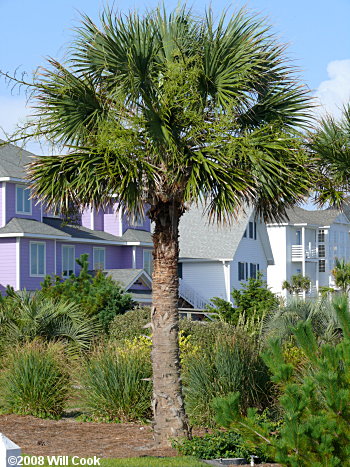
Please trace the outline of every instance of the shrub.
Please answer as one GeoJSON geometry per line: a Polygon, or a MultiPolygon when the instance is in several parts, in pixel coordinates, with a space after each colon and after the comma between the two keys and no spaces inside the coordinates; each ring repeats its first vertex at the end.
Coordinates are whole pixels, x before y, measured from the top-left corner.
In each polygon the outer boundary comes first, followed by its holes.
{"type": "Polygon", "coordinates": [[[211,300],[215,307],[207,307],[208,310],[219,314],[220,318],[226,322],[235,325],[237,324],[240,316],[244,314],[248,318],[253,315],[262,316],[278,307],[279,301],[275,294],[269,289],[268,290],[266,281],[262,280],[262,273],[258,273],[257,278],[250,278],[247,283],[243,282],[241,284],[241,288],[232,290],[231,294],[234,300],[235,306],[221,298],[215,297],[211,300]]]}
{"type": "Polygon", "coordinates": [[[227,323],[220,321],[194,321],[184,318],[185,319],[180,319],[179,326],[180,331],[182,332],[184,337],[190,337],[192,344],[204,349],[206,349],[214,347],[218,339],[220,339],[235,335],[235,327],[227,323]]]}
{"type": "Polygon", "coordinates": [[[215,431],[214,433],[203,435],[205,436],[194,436],[189,440],[183,440],[179,442],[174,442],[173,446],[182,456],[191,456],[202,459],[235,458],[243,458],[250,459],[250,455],[257,455],[264,460],[265,460],[260,451],[251,449],[244,441],[244,439],[237,433],[230,431],[225,432],[221,431],[215,431]]]}
{"type": "Polygon", "coordinates": [[[55,344],[46,344],[38,342],[33,342],[14,349],[6,362],[4,371],[1,378],[1,396],[5,410],[11,413],[15,413],[23,415],[33,415],[42,418],[51,418],[55,419],[60,418],[68,395],[68,376],[62,365],[63,358],[62,351],[62,347],[55,344]]]}
{"type": "Polygon", "coordinates": [[[116,316],[113,320],[110,326],[110,337],[119,341],[123,341],[125,339],[133,339],[134,337],[138,337],[142,335],[150,335],[150,328],[143,327],[150,323],[150,307],[145,307],[143,308],[139,308],[129,311],[124,314],[116,316]]]}
{"type": "Polygon", "coordinates": [[[71,277],[63,281],[58,276],[53,283],[50,276],[46,277],[42,284],[42,292],[45,297],[55,298],[60,297],[80,305],[81,308],[89,317],[96,316],[105,332],[108,333],[110,324],[114,317],[134,308],[135,304],[130,294],[125,293],[121,286],[111,278],[105,275],[102,271],[98,271],[94,276],[88,272],[89,263],[87,254],[83,254],[76,262],[82,267],[78,276],[72,274],[71,277]]]}
{"type": "Polygon", "coordinates": [[[259,342],[251,338],[247,335],[238,331],[234,337],[219,341],[214,348],[201,351],[201,358],[194,358],[189,361],[183,376],[186,408],[191,420],[194,424],[211,426],[215,424],[212,402],[213,398],[221,395],[225,395],[231,392],[240,390],[242,393],[241,408],[244,412],[249,405],[254,404],[263,409],[267,405],[272,392],[272,388],[269,371],[259,356],[259,342]]]}
{"type": "Polygon", "coordinates": [[[26,292],[22,292],[7,297],[4,303],[0,305],[1,312],[0,314],[1,318],[0,339],[3,348],[13,346],[40,338],[47,341],[60,341],[65,344],[70,352],[76,352],[88,349],[92,340],[98,331],[99,327],[98,323],[95,318],[87,318],[78,305],[67,301],[62,298],[47,298],[42,296],[41,291],[34,294],[26,292]]]}
{"type": "Polygon", "coordinates": [[[348,465],[350,452],[350,411],[349,407],[350,391],[350,315],[348,307],[348,299],[345,295],[334,300],[333,304],[344,338],[336,344],[319,343],[310,321],[300,322],[294,330],[295,340],[303,352],[308,363],[301,378],[297,379],[294,376],[296,368],[292,363],[286,363],[281,344],[278,340],[272,342],[264,357],[273,374],[274,381],[279,384],[281,391],[279,402],[282,408],[283,422],[279,430],[273,432],[267,424],[260,424],[255,410],[249,410],[246,419],[240,415],[238,402],[239,394],[231,394],[228,398],[215,401],[219,420],[223,426],[229,426],[239,432],[252,442],[266,446],[274,460],[290,467],[329,466],[348,465]]]}
{"type": "Polygon", "coordinates": [[[142,342],[135,342],[135,345],[128,345],[123,348],[117,348],[113,346],[98,350],[87,362],[85,367],[82,381],[84,388],[84,398],[91,413],[95,418],[110,421],[125,421],[145,419],[150,415],[151,401],[151,366],[148,349],[142,342]]]}

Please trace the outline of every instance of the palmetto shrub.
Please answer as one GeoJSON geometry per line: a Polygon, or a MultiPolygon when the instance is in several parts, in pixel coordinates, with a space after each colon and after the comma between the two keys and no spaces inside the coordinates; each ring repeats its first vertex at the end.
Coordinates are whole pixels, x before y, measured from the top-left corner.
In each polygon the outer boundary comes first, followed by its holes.
{"type": "Polygon", "coordinates": [[[82,380],[84,391],[83,397],[89,411],[94,418],[112,421],[126,421],[144,419],[150,416],[151,404],[151,366],[149,345],[146,340],[136,340],[122,347],[110,346],[96,350],[86,363],[82,380]]]}
{"type": "Polygon", "coordinates": [[[63,347],[58,344],[48,344],[38,341],[34,341],[23,346],[15,348],[5,360],[5,368],[1,376],[0,385],[1,402],[5,410],[11,413],[32,415],[43,418],[60,418],[68,395],[68,376],[65,370],[63,347]]]}
{"type": "Polygon", "coordinates": [[[197,356],[188,362],[184,376],[184,382],[186,409],[192,422],[197,425],[214,425],[214,413],[212,405],[213,398],[239,390],[241,394],[241,409],[243,413],[251,404],[262,409],[267,406],[273,391],[269,372],[259,355],[260,348],[258,343],[247,335],[238,333],[233,337],[224,339],[218,342],[213,349],[202,349],[200,358],[197,356]]]}
{"type": "Polygon", "coordinates": [[[96,318],[88,318],[84,312],[78,305],[73,302],[58,298],[48,298],[44,296],[39,292],[32,294],[23,291],[21,294],[14,293],[3,301],[0,305],[0,351],[2,347],[4,353],[5,349],[23,343],[39,338],[48,342],[53,341],[59,341],[65,344],[70,353],[77,353],[89,349],[93,339],[99,331],[99,326],[96,318]]]}

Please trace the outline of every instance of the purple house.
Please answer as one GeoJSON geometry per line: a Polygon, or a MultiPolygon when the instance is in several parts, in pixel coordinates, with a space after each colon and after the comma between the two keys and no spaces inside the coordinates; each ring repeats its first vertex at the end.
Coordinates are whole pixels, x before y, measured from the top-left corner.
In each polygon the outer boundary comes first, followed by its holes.
{"type": "Polygon", "coordinates": [[[13,286],[15,290],[25,289],[30,290],[38,289],[45,275],[68,277],[73,273],[79,273],[79,267],[74,260],[84,253],[89,254],[90,270],[103,269],[132,293],[137,301],[144,303],[151,303],[151,275],[152,242],[150,230],[150,220],[146,218],[143,222],[130,223],[118,210],[118,204],[115,200],[107,210],[85,210],[73,224],[63,224],[59,216],[54,216],[39,202],[31,198],[24,166],[31,161],[32,154],[13,145],[0,146],[0,293],[4,292],[7,285],[13,286]]]}

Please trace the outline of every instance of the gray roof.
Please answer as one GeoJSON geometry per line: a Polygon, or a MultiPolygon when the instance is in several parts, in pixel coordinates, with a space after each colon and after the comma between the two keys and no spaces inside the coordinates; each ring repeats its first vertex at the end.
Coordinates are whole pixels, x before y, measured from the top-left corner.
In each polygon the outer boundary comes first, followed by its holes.
{"type": "Polygon", "coordinates": [[[69,237],[69,235],[61,230],[54,227],[38,221],[30,219],[12,218],[4,227],[0,228],[0,234],[16,234],[23,233],[30,234],[49,235],[54,236],[69,237]]]}
{"type": "Polygon", "coordinates": [[[193,207],[181,217],[179,231],[180,235],[179,239],[180,243],[180,259],[190,258],[205,259],[228,259],[232,260],[239,244],[241,240],[248,221],[252,213],[252,209],[247,209],[247,213],[241,212],[237,220],[232,220],[232,225],[225,225],[209,224],[208,217],[203,214],[203,207],[193,207]]]}
{"type": "Polygon", "coordinates": [[[67,224],[63,223],[61,219],[55,218],[43,217],[43,224],[50,226],[62,232],[68,236],[72,238],[105,241],[109,242],[112,241],[125,241],[122,237],[115,236],[106,232],[101,231],[93,230],[74,224],[67,224]]]}
{"type": "Polygon", "coordinates": [[[26,178],[26,174],[25,165],[33,161],[34,154],[12,144],[3,145],[4,141],[0,139],[0,177],[10,177],[24,179],[26,178]]]}
{"type": "Polygon", "coordinates": [[[140,290],[129,290],[128,293],[130,293],[134,301],[141,302],[141,303],[146,300],[149,301],[153,300],[152,299],[152,291],[140,290]]]}
{"type": "Polygon", "coordinates": [[[150,232],[142,230],[134,229],[127,229],[122,236],[122,239],[129,242],[137,242],[148,243],[152,244],[152,235],[150,232]]]}
{"type": "Polygon", "coordinates": [[[325,226],[327,225],[331,225],[341,213],[341,211],[337,209],[330,209],[309,211],[300,207],[295,207],[295,208],[287,210],[287,217],[284,222],[291,224],[309,224],[325,226]]]}
{"type": "Polygon", "coordinates": [[[137,279],[146,272],[142,269],[105,269],[104,272],[106,272],[108,276],[109,276],[115,281],[120,283],[124,288],[128,288],[132,286],[137,279]]]}

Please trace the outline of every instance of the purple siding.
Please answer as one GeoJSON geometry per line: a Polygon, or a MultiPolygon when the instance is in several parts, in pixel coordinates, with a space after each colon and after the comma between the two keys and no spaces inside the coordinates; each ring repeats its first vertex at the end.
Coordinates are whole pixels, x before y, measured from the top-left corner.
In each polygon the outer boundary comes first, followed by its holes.
{"type": "Polygon", "coordinates": [[[151,290],[150,288],[145,285],[141,284],[138,284],[134,283],[130,288],[130,289],[135,290],[151,290]]]}
{"type": "Polygon", "coordinates": [[[41,203],[37,203],[35,199],[31,199],[32,211],[32,215],[20,214],[16,214],[16,184],[7,182],[6,185],[6,223],[10,221],[13,217],[38,220],[40,223],[41,219],[41,203]]]}
{"type": "Polygon", "coordinates": [[[81,224],[82,226],[90,229],[92,228],[92,224],[91,220],[92,214],[90,209],[86,209],[82,212],[81,219],[81,224]]]}
{"type": "Polygon", "coordinates": [[[2,212],[2,192],[3,182],[0,182],[0,227],[4,227],[2,219],[3,219],[2,212]]]}
{"type": "Polygon", "coordinates": [[[12,286],[16,288],[16,238],[1,238],[0,241],[0,293],[3,293],[8,285],[12,286]]]}
{"type": "Polygon", "coordinates": [[[123,233],[128,229],[141,230],[150,231],[151,227],[150,219],[147,217],[146,216],[144,220],[142,226],[134,226],[129,223],[126,215],[124,213],[122,220],[122,233],[123,233]]]}
{"type": "Polygon", "coordinates": [[[40,284],[43,280],[43,277],[30,277],[30,242],[41,242],[46,244],[46,274],[50,275],[54,275],[54,262],[55,264],[54,255],[54,240],[45,240],[24,238],[20,238],[20,289],[25,288],[28,290],[34,290],[40,288],[40,284]]]}
{"type": "Polygon", "coordinates": [[[121,236],[123,232],[120,231],[119,224],[120,214],[118,210],[119,205],[116,203],[112,205],[114,206],[107,207],[104,212],[104,220],[103,218],[104,224],[104,231],[111,234],[118,236],[121,236]]]}
{"type": "Polygon", "coordinates": [[[97,212],[95,209],[94,216],[94,230],[103,231],[104,229],[104,214],[102,210],[98,210],[97,212]]]}
{"type": "MultiPolygon", "coordinates": [[[[106,251],[105,250],[106,269],[110,269],[127,268],[131,267],[131,248],[127,247],[106,245],[96,245],[62,242],[57,242],[56,251],[57,263],[57,274],[62,276],[62,245],[71,245],[75,247],[75,258],[79,258],[83,254],[89,254],[89,269],[93,270],[93,250],[94,246],[99,247],[104,247],[106,251]]],[[[76,263],[75,268],[75,273],[79,275],[80,268],[76,263]]]]}

